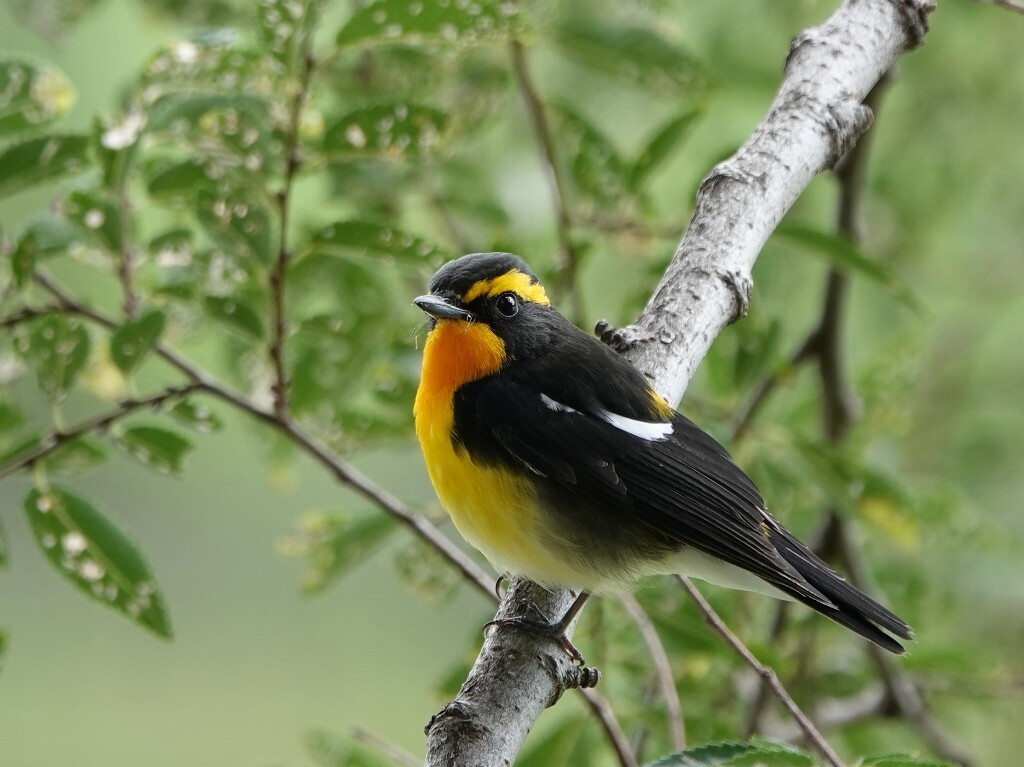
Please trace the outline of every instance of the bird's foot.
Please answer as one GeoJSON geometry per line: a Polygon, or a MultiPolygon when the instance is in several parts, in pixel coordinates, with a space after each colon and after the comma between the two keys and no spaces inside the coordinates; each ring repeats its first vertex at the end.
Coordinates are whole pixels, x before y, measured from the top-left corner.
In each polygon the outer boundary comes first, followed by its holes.
{"type": "Polygon", "coordinates": [[[483,625],[484,632],[493,627],[501,628],[508,627],[513,627],[543,636],[551,638],[557,642],[575,663],[581,667],[585,666],[585,659],[579,651],[568,638],[565,633],[566,627],[562,621],[552,623],[542,620],[534,620],[521,615],[517,617],[494,619],[483,625]]]}

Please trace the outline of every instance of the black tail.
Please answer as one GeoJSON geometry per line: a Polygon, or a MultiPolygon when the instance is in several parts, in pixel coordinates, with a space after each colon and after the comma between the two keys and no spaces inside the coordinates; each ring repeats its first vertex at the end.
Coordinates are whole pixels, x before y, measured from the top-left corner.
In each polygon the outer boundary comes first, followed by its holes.
{"type": "Polygon", "coordinates": [[[813,587],[836,606],[830,607],[817,603],[796,592],[791,592],[792,596],[833,620],[887,650],[897,654],[903,653],[905,648],[889,634],[908,640],[912,639],[911,629],[906,623],[884,607],[849,583],[822,561],[808,548],[782,528],[774,528],[771,537],[772,543],[782,557],[813,587]]]}

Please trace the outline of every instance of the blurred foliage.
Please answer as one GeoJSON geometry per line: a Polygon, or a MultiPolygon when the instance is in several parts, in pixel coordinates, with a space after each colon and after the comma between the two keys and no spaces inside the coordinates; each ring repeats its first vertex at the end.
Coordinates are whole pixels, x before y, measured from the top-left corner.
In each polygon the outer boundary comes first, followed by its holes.
{"type": "MultiPolygon", "coordinates": [[[[513,39],[524,44],[528,76],[549,121],[587,308],[626,322],[640,308],[670,256],[702,174],[743,140],[776,84],[788,37],[827,14],[829,2],[773,4],[748,25],[726,7],[677,9],[660,2],[367,2],[340,9],[315,0],[260,0],[258,4],[151,0],[139,4],[179,34],[111,90],[107,109],[70,128],[76,73],[20,56],[0,55],[0,199],[51,199],[26,220],[0,219],[0,476],[39,448],[56,447],[31,467],[34,488],[22,502],[3,496],[0,515],[22,508],[44,558],[77,588],[162,637],[170,635],[169,611],[136,542],[93,503],[49,479],[108,471],[112,445],[157,473],[186,474],[192,442],[223,426],[206,392],[166,398],[156,410],[130,410],[76,440],[53,440],[84,413],[104,413],[144,391],[159,393],[185,381],[174,359],[203,359],[221,388],[270,415],[278,363],[287,376],[290,418],[338,456],[409,435],[418,359],[410,299],[444,260],[467,250],[507,249],[523,254],[557,286],[553,207],[507,47],[513,39]]],[[[724,332],[705,361],[688,404],[703,424],[726,442],[736,413],[766,378],[779,386],[733,450],[788,526],[807,534],[830,507],[861,531],[879,587],[923,637],[905,663],[922,686],[940,690],[938,712],[955,722],[1000,704],[971,698],[1024,676],[1007,638],[1024,632],[1024,594],[999,585],[1013,569],[1024,528],[1007,514],[978,515],[1019,495],[1020,368],[1015,328],[1020,321],[1019,186],[1024,160],[1004,152],[1023,120],[1024,83],[991,73],[1020,41],[999,29],[985,57],[965,43],[983,24],[983,8],[942,6],[937,18],[964,26],[910,57],[880,116],[866,202],[869,236],[857,246],[832,232],[833,181],[818,181],[770,243],[756,269],[758,291],[749,317],[724,332]],[[818,321],[822,270],[835,266],[854,282],[847,365],[861,408],[851,435],[839,446],[822,442],[816,379],[793,361],[793,350],[818,321]],[[981,137],[958,103],[982,86],[989,114],[981,137]]],[[[649,584],[639,595],[671,657],[691,743],[707,743],[655,764],[808,764],[810,756],[764,742],[733,743],[750,705],[746,674],[677,588],[667,581],[649,584]]],[[[761,598],[711,591],[712,604],[808,708],[823,699],[852,698],[877,681],[877,671],[855,640],[803,612],[794,612],[781,636],[770,637],[771,605],[761,598]]],[[[282,549],[309,562],[304,589],[320,593],[378,551],[391,549],[400,577],[420,599],[444,601],[460,584],[451,568],[416,538],[391,547],[398,525],[379,512],[362,509],[310,514],[282,549]]],[[[648,759],[671,749],[643,644],[623,612],[610,603],[590,610],[578,636],[604,670],[604,690],[648,759]]],[[[608,749],[592,719],[574,710],[528,742],[521,764],[608,764],[608,749]]],[[[922,747],[911,727],[874,718],[830,735],[847,753],[875,754],[922,747]]],[[[63,38],[103,4],[94,0],[17,1],[14,10],[45,37],[63,38]]],[[[381,758],[352,739],[320,732],[310,737],[310,753],[325,764],[378,764],[381,758]]],[[[465,676],[462,664],[437,680],[449,694],[465,676]]],[[[922,763],[897,755],[862,762],[883,767],[922,763]]],[[[290,461],[296,449],[285,438],[275,443],[275,460],[290,461]]],[[[469,653],[480,637],[465,626],[469,653]]],[[[0,567],[9,553],[0,529],[0,567]]]]}

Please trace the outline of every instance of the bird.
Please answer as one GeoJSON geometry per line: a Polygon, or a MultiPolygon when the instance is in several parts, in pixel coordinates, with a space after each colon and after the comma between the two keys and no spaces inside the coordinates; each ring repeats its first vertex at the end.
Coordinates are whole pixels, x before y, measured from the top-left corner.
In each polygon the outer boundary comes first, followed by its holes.
{"type": "Polygon", "coordinates": [[[416,432],[433,488],[461,535],[502,573],[517,574],[548,588],[567,588],[579,595],[561,618],[550,621],[521,616],[494,621],[487,625],[513,625],[556,638],[580,665],[584,661],[565,632],[589,596],[632,588],[644,576],[682,573],[716,584],[802,603],[893,654],[905,652],[899,639],[913,639],[908,624],[840,576],[771,516],[757,487],[718,442],[662,399],[638,370],[616,351],[571,323],[551,303],[538,277],[521,258],[506,252],[468,254],[444,264],[429,281],[428,292],[412,302],[427,315],[428,329],[413,413],[416,432]]]}

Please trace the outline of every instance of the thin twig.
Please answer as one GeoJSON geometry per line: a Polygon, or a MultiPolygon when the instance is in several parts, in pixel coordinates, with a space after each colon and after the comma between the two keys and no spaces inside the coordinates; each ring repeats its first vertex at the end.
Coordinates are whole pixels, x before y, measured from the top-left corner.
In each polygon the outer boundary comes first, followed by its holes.
{"type": "Polygon", "coordinates": [[[637,627],[646,645],[654,666],[656,676],[666,708],[667,723],[674,751],[682,750],[686,745],[685,726],[680,702],[668,656],[652,621],[633,594],[625,593],[619,596],[619,601],[637,627]]]}
{"type": "Polygon", "coordinates": [[[638,763],[632,751],[627,737],[619,724],[609,703],[600,693],[593,689],[578,689],[593,714],[597,717],[615,751],[620,767],[638,767],[638,763]]]}
{"type": "Polygon", "coordinates": [[[577,275],[579,263],[579,253],[572,237],[572,219],[569,211],[568,192],[561,170],[543,102],[528,72],[523,45],[517,40],[513,40],[510,45],[512,63],[518,89],[527,107],[544,166],[555,212],[556,233],[560,249],[560,259],[555,287],[564,290],[568,295],[571,307],[570,316],[576,320],[583,315],[582,299],[579,293],[577,275]]]}
{"type": "Polygon", "coordinates": [[[282,186],[276,197],[278,208],[278,241],[277,256],[269,280],[271,299],[271,338],[267,349],[274,373],[272,388],[274,412],[281,418],[288,414],[288,381],[284,356],[284,346],[287,329],[285,305],[286,276],[291,257],[288,241],[288,230],[290,219],[290,204],[294,180],[301,163],[299,139],[302,112],[309,93],[315,62],[309,51],[312,35],[307,33],[301,44],[299,54],[302,64],[302,70],[293,95],[285,137],[284,158],[284,176],[282,186]]]}
{"type": "Polygon", "coordinates": [[[762,379],[755,388],[752,394],[743,406],[739,408],[733,422],[730,439],[733,444],[743,438],[762,407],[786,375],[806,361],[814,354],[818,339],[817,333],[813,330],[796,348],[789,357],[784,366],[773,371],[762,379]]]}
{"type": "Polygon", "coordinates": [[[169,387],[149,397],[124,399],[119,402],[116,408],[102,415],[93,417],[68,428],[56,429],[40,439],[38,444],[27,451],[14,456],[5,463],[0,464],[0,479],[32,465],[77,438],[87,434],[103,432],[119,420],[140,410],[147,409],[158,410],[170,401],[184,397],[199,390],[201,386],[195,382],[184,385],[169,387]]]}
{"type": "MultiPolygon", "coordinates": [[[[293,421],[261,408],[244,396],[221,385],[164,344],[157,344],[152,352],[181,372],[199,389],[229,404],[286,435],[300,448],[333,474],[339,480],[411,529],[452,563],[471,583],[488,596],[492,596],[492,578],[453,542],[425,518],[415,513],[395,497],[309,436],[293,421]]],[[[37,271],[35,275],[36,281],[56,298],[65,311],[85,317],[110,330],[117,328],[115,321],[76,301],[46,275],[37,271]]]]}
{"type": "Polygon", "coordinates": [[[706,621],[758,675],[771,690],[813,745],[832,767],[844,767],[843,763],[818,730],[792,699],[772,669],[761,663],[745,645],[728,627],[717,613],[686,576],[676,575],[676,579],[700,609],[706,621]]]}
{"type": "Polygon", "coordinates": [[[368,746],[401,767],[421,767],[421,762],[408,753],[392,743],[359,726],[354,726],[350,732],[352,738],[368,746]]]}
{"type": "Polygon", "coordinates": [[[60,304],[51,304],[39,307],[23,307],[0,319],[0,328],[11,328],[41,316],[58,313],[65,313],[65,309],[60,304]]]}

